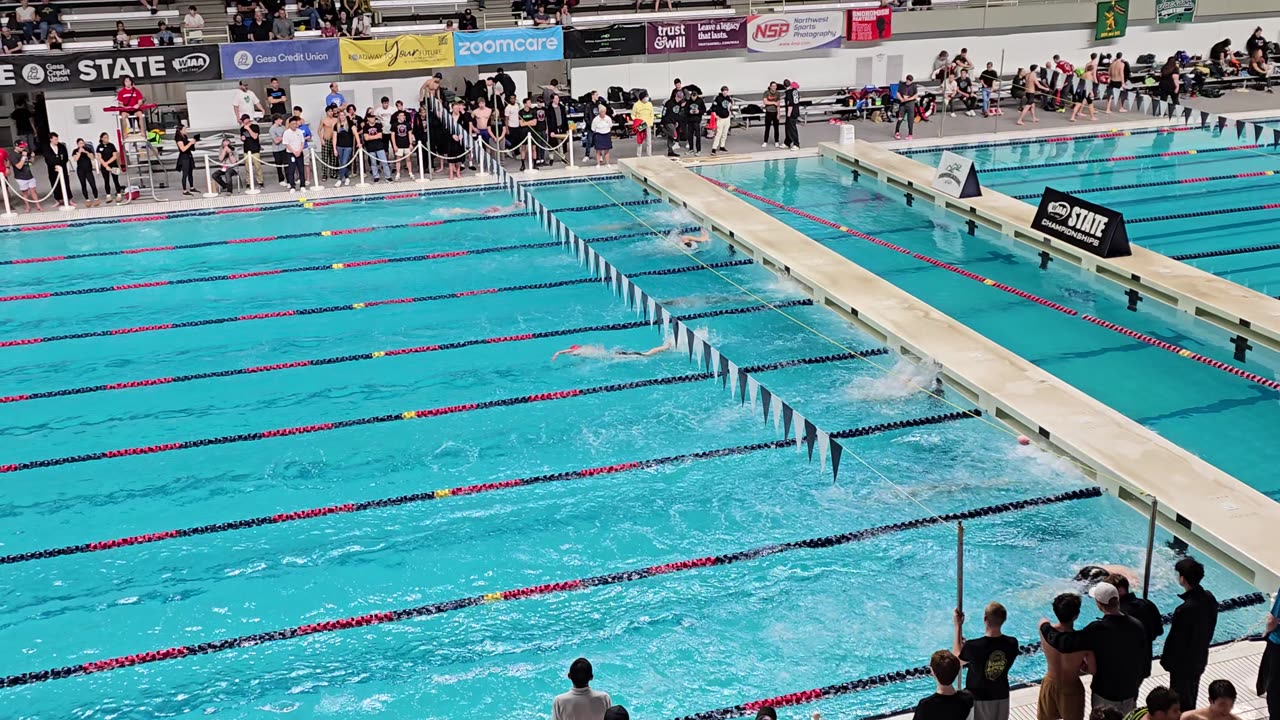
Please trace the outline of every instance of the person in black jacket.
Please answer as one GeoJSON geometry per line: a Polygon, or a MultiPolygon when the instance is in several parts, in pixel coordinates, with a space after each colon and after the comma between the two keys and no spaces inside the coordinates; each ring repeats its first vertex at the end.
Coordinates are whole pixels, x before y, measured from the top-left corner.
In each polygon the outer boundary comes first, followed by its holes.
{"type": "Polygon", "coordinates": [[[1041,621],[1040,632],[1045,642],[1056,650],[1066,653],[1092,650],[1097,664],[1092,683],[1092,706],[1095,711],[1101,708],[1113,708],[1124,714],[1135,709],[1138,692],[1142,681],[1149,672],[1149,651],[1146,631],[1141,622],[1122,613],[1119,606],[1119,594],[1115,586],[1102,581],[1089,592],[1104,616],[1078,631],[1058,631],[1046,620],[1041,621]]]}
{"type": "Polygon", "coordinates": [[[1185,591],[1180,595],[1184,602],[1175,609],[1161,660],[1161,666],[1170,672],[1170,688],[1178,694],[1183,707],[1195,708],[1201,676],[1207,664],[1209,646],[1215,633],[1218,610],[1216,598],[1200,586],[1205,572],[1203,565],[1193,558],[1185,557],[1175,564],[1179,583],[1185,591]]]}
{"type": "Polygon", "coordinates": [[[675,148],[678,142],[678,129],[681,124],[680,104],[675,98],[671,98],[664,105],[661,120],[666,137],[668,157],[678,157],[675,148]]]}
{"type": "Polygon", "coordinates": [[[559,155],[563,158],[568,151],[568,146],[564,142],[568,135],[568,121],[566,108],[561,102],[561,98],[558,94],[552,96],[550,104],[545,107],[546,131],[551,145],[555,148],[555,152],[548,156],[548,164],[553,163],[555,155],[559,155]]]}
{"type": "Polygon", "coordinates": [[[514,81],[509,75],[504,72],[503,68],[499,67],[493,77],[494,82],[502,88],[504,96],[510,96],[516,94],[516,86],[514,81]]]}
{"type": "Polygon", "coordinates": [[[70,181],[68,170],[70,158],[66,144],[61,142],[56,132],[51,132],[43,152],[43,158],[47,167],[49,180],[54,190],[54,195],[59,205],[71,206],[70,181]],[[59,173],[65,180],[65,185],[59,182],[59,173]],[[64,197],[64,188],[66,188],[66,196],[64,197]]]}
{"type": "Polygon", "coordinates": [[[799,140],[798,127],[800,112],[799,104],[798,84],[784,79],[784,100],[785,106],[784,131],[784,144],[789,149],[798,149],[800,144],[799,140]]]}
{"type": "Polygon", "coordinates": [[[702,122],[706,112],[706,104],[695,88],[690,87],[687,91],[684,106],[684,131],[688,149],[692,151],[695,156],[700,154],[702,149],[702,122]]]}
{"type": "Polygon", "coordinates": [[[1161,614],[1157,606],[1151,601],[1131,593],[1128,579],[1124,574],[1113,573],[1104,580],[1116,587],[1120,596],[1120,609],[1123,613],[1140,621],[1147,633],[1148,641],[1148,653],[1147,676],[1149,676],[1150,660],[1154,656],[1151,651],[1151,647],[1155,639],[1161,636],[1164,630],[1161,614]]]}

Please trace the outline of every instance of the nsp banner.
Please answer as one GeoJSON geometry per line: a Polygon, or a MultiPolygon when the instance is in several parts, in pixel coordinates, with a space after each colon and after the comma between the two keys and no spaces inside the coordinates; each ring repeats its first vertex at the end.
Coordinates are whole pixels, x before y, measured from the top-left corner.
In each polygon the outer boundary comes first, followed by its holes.
{"type": "Polygon", "coordinates": [[[645,27],[639,23],[629,25],[612,25],[600,28],[574,29],[566,30],[564,34],[564,53],[566,58],[573,59],[599,57],[612,57],[641,55],[645,53],[645,27]]]}
{"type": "Polygon", "coordinates": [[[430,35],[405,35],[367,40],[340,39],[341,69],[342,73],[377,73],[402,70],[422,71],[455,66],[453,34],[448,32],[430,35]]]}
{"type": "Polygon", "coordinates": [[[221,79],[221,70],[217,46],[211,45],[160,47],[139,49],[4,56],[0,60],[0,88],[23,90],[46,90],[118,87],[126,76],[132,77],[137,84],[178,82],[221,79]]]}
{"type": "Polygon", "coordinates": [[[338,39],[318,39],[290,40],[225,44],[219,45],[223,79],[237,79],[318,75],[335,75],[342,71],[338,39]]]}
{"type": "Polygon", "coordinates": [[[564,60],[564,39],[562,26],[546,28],[520,28],[459,32],[454,32],[454,44],[456,64],[462,66],[564,60]]]}
{"type": "Polygon", "coordinates": [[[749,16],[747,27],[747,47],[749,52],[787,52],[839,47],[844,37],[844,13],[838,10],[826,11],[779,13],[749,16]]]}
{"type": "Polygon", "coordinates": [[[1032,224],[1032,229],[1102,257],[1118,257],[1131,255],[1123,214],[1119,212],[1081,199],[1075,196],[1046,187],[1032,224]]]}

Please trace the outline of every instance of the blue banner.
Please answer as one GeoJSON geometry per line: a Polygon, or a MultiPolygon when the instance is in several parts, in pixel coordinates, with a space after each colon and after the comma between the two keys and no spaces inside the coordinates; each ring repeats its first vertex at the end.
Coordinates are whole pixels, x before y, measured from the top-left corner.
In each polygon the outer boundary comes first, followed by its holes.
{"type": "Polygon", "coordinates": [[[518,28],[454,33],[455,53],[455,62],[458,66],[564,60],[564,42],[562,26],[546,28],[518,28]]]}
{"type": "Polygon", "coordinates": [[[321,39],[288,40],[226,44],[219,45],[223,79],[236,79],[314,75],[337,75],[342,71],[338,39],[321,39]]]}

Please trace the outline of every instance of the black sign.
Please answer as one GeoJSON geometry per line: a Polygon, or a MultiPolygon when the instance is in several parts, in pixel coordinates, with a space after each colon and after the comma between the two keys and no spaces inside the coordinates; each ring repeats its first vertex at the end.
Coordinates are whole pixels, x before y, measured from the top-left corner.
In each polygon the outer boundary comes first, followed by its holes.
{"type": "Polygon", "coordinates": [[[107,87],[120,87],[123,77],[132,76],[138,84],[210,80],[221,78],[218,45],[162,47],[124,50],[55,53],[25,56],[5,56],[0,59],[0,90],[50,90],[107,87]]]}
{"type": "Polygon", "coordinates": [[[646,50],[646,33],[644,25],[613,25],[596,29],[566,30],[564,35],[565,45],[565,56],[570,59],[643,55],[646,50]]]}
{"type": "Polygon", "coordinates": [[[1032,225],[1032,229],[1105,258],[1127,256],[1131,254],[1123,215],[1114,210],[1082,200],[1072,195],[1046,187],[1032,225]]]}

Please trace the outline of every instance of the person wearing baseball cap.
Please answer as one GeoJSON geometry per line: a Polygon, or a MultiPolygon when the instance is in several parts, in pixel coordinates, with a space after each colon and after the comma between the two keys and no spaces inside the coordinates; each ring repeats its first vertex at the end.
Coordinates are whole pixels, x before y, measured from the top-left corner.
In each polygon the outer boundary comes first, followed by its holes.
{"type": "Polygon", "coordinates": [[[1094,653],[1097,668],[1091,684],[1093,709],[1110,707],[1127,714],[1135,709],[1139,686],[1150,670],[1150,653],[1146,630],[1140,621],[1124,614],[1120,609],[1119,590],[1109,582],[1100,582],[1088,592],[1102,614],[1101,618],[1092,622],[1079,631],[1056,630],[1046,619],[1040,623],[1040,633],[1045,643],[1059,652],[1068,653],[1090,651],[1094,653]]]}

